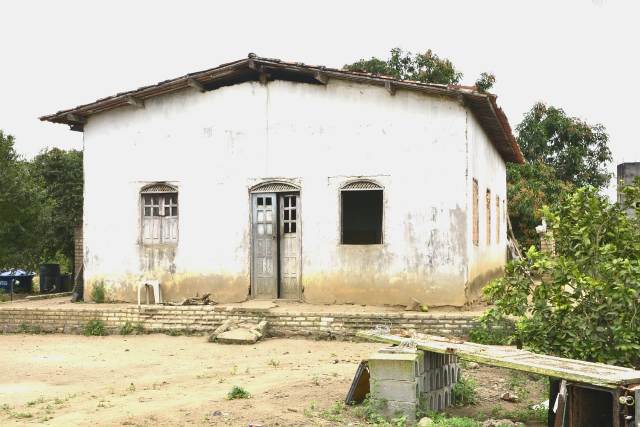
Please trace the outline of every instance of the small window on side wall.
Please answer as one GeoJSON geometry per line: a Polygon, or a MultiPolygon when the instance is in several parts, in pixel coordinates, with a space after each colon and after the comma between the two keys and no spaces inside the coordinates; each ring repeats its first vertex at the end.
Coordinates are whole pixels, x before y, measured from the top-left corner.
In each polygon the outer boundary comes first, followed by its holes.
{"type": "Polygon", "coordinates": [[[348,184],[341,189],[341,243],[347,245],[369,245],[382,243],[383,203],[383,192],[382,187],[375,183],[370,181],[357,181],[348,184]]]}
{"type": "Polygon", "coordinates": [[[156,183],[144,187],[141,191],[142,241],[143,245],[164,244],[176,244],[178,240],[178,193],[176,188],[164,183],[156,183]]]}
{"type": "Polygon", "coordinates": [[[479,246],[479,198],[478,181],[475,179],[473,179],[472,184],[472,239],[475,246],[479,246]]]}

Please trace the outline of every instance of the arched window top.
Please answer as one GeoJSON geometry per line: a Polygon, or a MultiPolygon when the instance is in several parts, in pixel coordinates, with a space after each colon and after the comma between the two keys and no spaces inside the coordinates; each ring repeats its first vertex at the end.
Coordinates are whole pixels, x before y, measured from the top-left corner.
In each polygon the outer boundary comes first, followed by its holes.
{"type": "Polygon", "coordinates": [[[283,181],[269,181],[267,182],[263,182],[251,187],[250,192],[253,193],[266,193],[281,192],[300,191],[300,187],[291,183],[283,181]]]}
{"type": "Polygon", "coordinates": [[[374,181],[365,179],[356,180],[350,181],[343,185],[341,188],[342,191],[354,191],[375,190],[383,190],[383,187],[374,181]]]}
{"type": "Polygon", "coordinates": [[[146,193],[155,193],[153,194],[162,193],[174,193],[178,192],[177,188],[164,182],[156,182],[158,183],[153,183],[145,186],[141,189],[141,193],[145,194],[146,193]]]}

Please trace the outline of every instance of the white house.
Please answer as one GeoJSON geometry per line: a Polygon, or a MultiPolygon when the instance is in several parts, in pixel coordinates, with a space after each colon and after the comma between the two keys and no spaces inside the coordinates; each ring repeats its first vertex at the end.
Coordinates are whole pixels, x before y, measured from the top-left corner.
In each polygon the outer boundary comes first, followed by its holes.
{"type": "Polygon", "coordinates": [[[210,293],[217,302],[281,298],[317,303],[410,304],[413,298],[429,305],[463,305],[477,298],[484,283],[502,273],[506,255],[506,163],[524,160],[495,96],[467,87],[420,83],[248,55],[245,59],[106,98],[40,118],[49,122],[64,123],[84,133],[84,264],[85,296],[94,284],[104,282],[111,299],[133,301],[140,278],[159,278],[165,300],[210,293]]]}

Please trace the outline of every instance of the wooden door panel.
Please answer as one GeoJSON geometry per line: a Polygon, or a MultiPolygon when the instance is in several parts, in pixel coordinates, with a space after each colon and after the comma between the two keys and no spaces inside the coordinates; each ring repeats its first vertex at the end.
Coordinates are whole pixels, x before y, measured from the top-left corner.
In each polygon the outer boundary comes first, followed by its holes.
{"type": "Polygon", "coordinates": [[[279,294],[280,298],[291,299],[300,299],[300,242],[299,195],[295,194],[282,194],[279,201],[280,211],[280,228],[279,232],[280,242],[280,290],[279,294]]]}
{"type": "Polygon", "coordinates": [[[253,213],[252,217],[253,261],[253,286],[256,298],[277,298],[277,250],[276,225],[275,221],[276,197],[275,193],[252,194],[252,205],[253,213]]]}

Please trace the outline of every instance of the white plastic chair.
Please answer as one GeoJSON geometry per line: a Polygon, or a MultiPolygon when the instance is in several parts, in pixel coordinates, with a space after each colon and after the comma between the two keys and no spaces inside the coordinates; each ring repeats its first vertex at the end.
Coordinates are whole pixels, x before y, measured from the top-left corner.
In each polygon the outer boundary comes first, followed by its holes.
{"type": "Polygon", "coordinates": [[[141,300],[140,293],[142,288],[145,288],[146,304],[149,304],[149,293],[150,289],[153,293],[155,303],[158,304],[162,303],[162,298],[160,286],[160,281],[156,280],[147,280],[138,283],[138,287],[137,291],[138,295],[138,305],[141,305],[141,300]]]}

